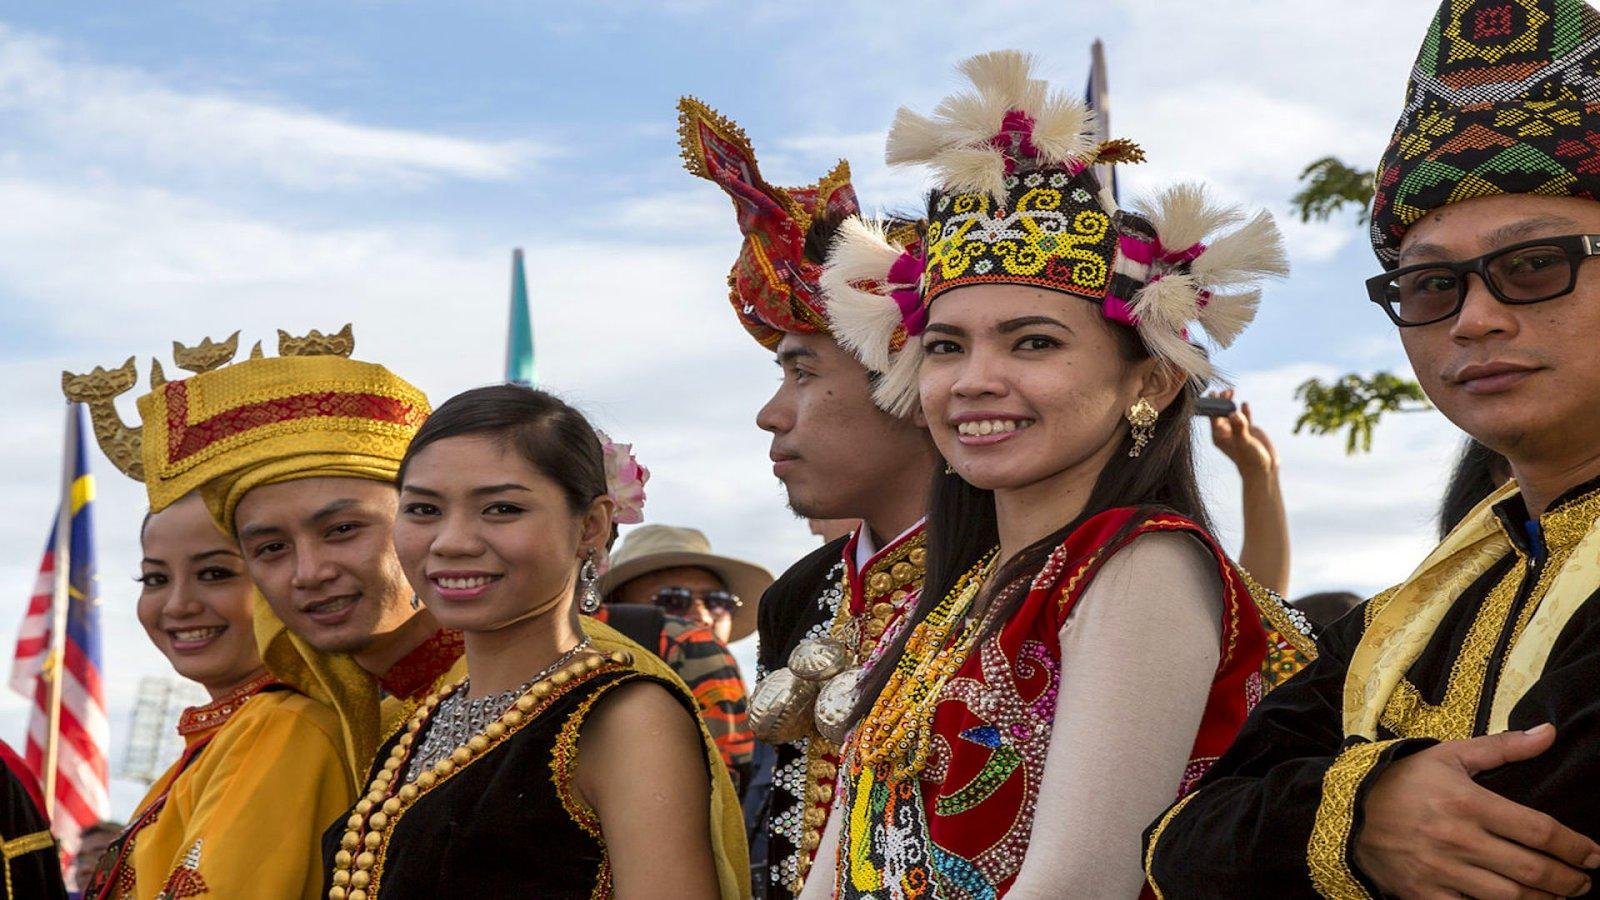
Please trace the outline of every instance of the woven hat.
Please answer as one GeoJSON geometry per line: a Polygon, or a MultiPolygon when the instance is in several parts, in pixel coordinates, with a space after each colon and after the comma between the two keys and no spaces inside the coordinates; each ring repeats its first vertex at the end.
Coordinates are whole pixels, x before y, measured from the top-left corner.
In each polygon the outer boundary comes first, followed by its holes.
{"type": "Polygon", "coordinates": [[[730,640],[738,640],[754,632],[757,624],[757,607],[761,596],[775,579],[767,570],[755,564],[712,553],[709,539],[698,529],[652,524],[633,529],[625,536],[621,545],[611,556],[611,564],[597,585],[601,596],[608,596],[619,587],[641,576],[665,569],[695,567],[712,571],[743,604],[732,611],[732,628],[730,640]]]}
{"type": "Polygon", "coordinates": [[[1212,202],[1198,184],[1169,188],[1135,211],[1123,210],[1096,180],[1095,164],[1143,161],[1143,151],[1127,140],[1096,142],[1089,137],[1090,113],[1082,102],[1034,77],[1032,57],[1012,50],[974,56],[959,65],[974,89],[945,98],[930,117],[901,108],[889,133],[886,158],[891,165],[927,165],[938,181],[930,196],[923,246],[900,244],[882,227],[858,218],[843,223],[830,253],[822,280],[834,335],[870,369],[884,373],[875,388],[880,406],[900,414],[915,407],[922,344],[914,339],[927,323],[929,305],[941,295],[972,284],[1019,284],[1065,293],[1098,304],[1107,319],[1135,328],[1148,349],[1201,383],[1215,374],[1205,352],[1193,344],[1189,329],[1197,324],[1216,345],[1228,346],[1255,316],[1261,278],[1288,272],[1280,236],[1268,212],[1248,218],[1242,211],[1212,202]]]}
{"type": "Polygon", "coordinates": [[[222,529],[232,534],[234,510],[245,492],[262,485],[321,476],[341,476],[393,481],[408,444],[430,411],[426,395],[382,366],[348,359],[355,345],[350,325],[329,336],[316,331],[299,338],[279,330],[278,357],[266,358],[257,343],[246,361],[231,363],[238,349],[238,332],[222,343],[207,339],[192,349],[174,342],[174,360],[194,376],[168,382],[158,361],[152,360],[151,391],[136,402],[143,425],[136,429],[123,423],[112,401],[135,385],[138,376],[132,357],[113,372],[98,367],[86,376],[63,372],[63,389],[68,398],[89,406],[96,436],[107,456],[126,474],[145,483],[153,513],[198,489],[222,529]]]}
{"type": "Polygon", "coordinates": [[[1406,230],[1428,213],[1449,204],[1484,196],[1514,194],[1600,198],[1600,27],[1600,13],[1583,0],[1445,0],[1428,30],[1412,71],[1403,108],[1392,137],[1377,167],[1370,236],[1377,257],[1388,268],[1394,268],[1406,230]]]}

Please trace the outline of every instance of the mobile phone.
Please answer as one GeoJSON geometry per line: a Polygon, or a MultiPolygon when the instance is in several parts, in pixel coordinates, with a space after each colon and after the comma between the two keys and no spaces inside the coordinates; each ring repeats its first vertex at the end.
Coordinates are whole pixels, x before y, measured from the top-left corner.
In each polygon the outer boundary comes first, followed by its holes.
{"type": "Polygon", "coordinates": [[[1237,410],[1237,406],[1232,400],[1219,397],[1201,397],[1197,402],[1194,409],[1194,415],[1212,418],[1217,418],[1229,416],[1237,410]]]}

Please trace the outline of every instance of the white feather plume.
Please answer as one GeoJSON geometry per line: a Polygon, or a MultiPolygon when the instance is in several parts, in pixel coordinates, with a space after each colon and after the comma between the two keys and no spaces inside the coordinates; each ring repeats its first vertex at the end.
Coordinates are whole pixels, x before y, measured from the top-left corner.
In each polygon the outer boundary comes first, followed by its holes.
{"type": "Polygon", "coordinates": [[[1211,340],[1221,347],[1231,346],[1244,329],[1252,322],[1257,312],[1261,296],[1261,290],[1252,290],[1234,294],[1213,294],[1199,312],[1199,322],[1211,340]]]}
{"type": "Polygon", "coordinates": [[[903,251],[888,241],[885,224],[852,216],[841,224],[832,244],[820,281],[825,296],[827,312],[834,336],[870,370],[884,373],[890,366],[890,346],[896,330],[902,325],[901,311],[893,298],[884,293],[863,290],[856,285],[867,280],[884,286],[890,270],[903,251]]]}
{"type": "Polygon", "coordinates": [[[978,54],[961,61],[957,67],[981,93],[998,105],[1001,116],[1009,109],[1023,109],[1032,114],[1043,101],[1043,83],[1033,78],[1034,58],[1031,54],[1014,50],[1000,50],[978,54]]]}
{"type": "Polygon", "coordinates": [[[1170,361],[1198,381],[1210,379],[1212,369],[1204,353],[1184,339],[1183,332],[1188,324],[1197,320],[1199,313],[1198,293],[1193,278],[1183,274],[1171,274],[1149,283],[1134,294],[1132,310],[1138,322],[1138,330],[1146,345],[1157,357],[1170,361]]]}
{"type": "Polygon", "coordinates": [[[983,53],[963,61],[957,68],[970,79],[973,88],[945,98],[929,117],[901,108],[890,130],[885,159],[892,165],[925,164],[933,168],[945,191],[987,193],[1003,203],[1006,156],[989,143],[999,133],[1006,113],[1017,109],[1034,119],[1032,142],[1040,154],[1039,163],[1055,166],[1072,160],[1085,161],[1094,148],[1087,134],[1090,113],[1081,102],[1064,93],[1051,93],[1047,82],[1033,77],[1033,57],[1016,50],[983,53]]]}
{"type": "Polygon", "coordinates": [[[1074,159],[1083,160],[1094,148],[1094,142],[1089,134],[1091,115],[1086,106],[1075,98],[1060,92],[1052,92],[1033,114],[1036,119],[1032,138],[1034,145],[1049,162],[1058,163],[1074,159]]]}
{"type": "Polygon", "coordinates": [[[1270,276],[1282,277],[1288,274],[1288,263],[1281,235],[1270,213],[1263,211],[1236,231],[1215,239],[1190,268],[1200,285],[1214,288],[1249,283],[1270,276]]]}
{"type": "Polygon", "coordinates": [[[885,161],[891,165],[905,165],[925,163],[937,155],[946,144],[948,137],[944,124],[907,108],[902,107],[897,112],[889,130],[885,153],[885,161]]]}
{"type": "Polygon", "coordinates": [[[1183,183],[1166,188],[1154,198],[1141,204],[1141,210],[1154,226],[1163,246],[1170,251],[1178,251],[1204,241],[1207,236],[1243,221],[1243,213],[1237,208],[1212,202],[1203,186],[1195,183],[1183,183]]]}
{"type": "Polygon", "coordinates": [[[894,355],[888,369],[882,372],[873,390],[874,402],[882,409],[899,418],[907,418],[920,405],[919,384],[919,371],[924,354],[919,338],[910,338],[901,351],[894,355]]]}

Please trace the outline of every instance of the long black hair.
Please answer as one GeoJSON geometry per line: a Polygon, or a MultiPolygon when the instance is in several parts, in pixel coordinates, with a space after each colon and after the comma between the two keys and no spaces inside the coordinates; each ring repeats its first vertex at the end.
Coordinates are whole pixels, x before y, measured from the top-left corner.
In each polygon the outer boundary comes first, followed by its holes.
{"type": "Polygon", "coordinates": [[[1509,465],[1505,457],[1469,437],[1464,444],[1460,455],[1453,469],[1438,511],[1438,533],[1441,541],[1456,527],[1475,506],[1511,477],[1509,465]]]}
{"type": "MultiPolygon", "coordinates": [[[[1177,397],[1160,415],[1148,444],[1137,458],[1126,457],[1132,446],[1131,430],[1125,431],[1113,460],[1099,472],[1084,508],[1077,517],[1004,561],[986,588],[991,606],[981,640],[1007,622],[1026,598],[1026,588],[1056,547],[1087,520],[1109,509],[1134,506],[1148,513],[1169,512],[1183,515],[1209,531],[1210,523],[1195,473],[1191,421],[1198,392],[1192,382],[1187,382],[1177,397]]],[[[927,528],[927,565],[923,589],[905,627],[862,683],[854,715],[858,720],[870,710],[895,668],[912,630],[999,541],[993,492],[973,486],[955,474],[946,474],[941,460],[933,480],[927,528]]],[[[1121,356],[1131,364],[1150,358],[1150,353],[1133,328],[1108,321],[1121,356]]],[[[1135,527],[1140,517],[1135,517],[1124,529],[1135,527]]]]}
{"type": "Polygon", "coordinates": [[[583,414],[551,393],[519,385],[504,384],[477,388],[455,395],[432,412],[412,440],[402,460],[396,482],[403,483],[407,468],[421,450],[442,439],[470,435],[492,435],[525,458],[536,470],[553,480],[561,489],[570,511],[576,516],[585,513],[596,499],[607,493],[603,450],[595,431],[583,414]]]}

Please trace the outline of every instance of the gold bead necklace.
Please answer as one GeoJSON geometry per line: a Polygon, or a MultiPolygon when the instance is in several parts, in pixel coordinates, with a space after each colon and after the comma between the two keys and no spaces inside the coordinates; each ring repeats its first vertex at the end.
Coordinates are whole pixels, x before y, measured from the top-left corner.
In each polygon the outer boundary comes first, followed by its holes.
{"type": "Polygon", "coordinates": [[[623,650],[606,655],[594,654],[575,659],[527,688],[505,712],[466,742],[406,784],[402,773],[419,734],[446,695],[460,687],[460,682],[427,697],[411,717],[403,733],[346,822],[346,829],[334,858],[333,884],[328,893],[329,900],[368,900],[380,852],[388,836],[390,827],[421,795],[453,775],[526,723],[538,707],[576,679],[612,663],[623,666],[632,665],[633,655],[623,650]]]}
{"type": "Polygon", "coordinates": [[[957,581],[950,591],[913,630],[893,673],[858,729],[855,769],[892,763],[893,778],[914,777],[925,766],[930,747],[927,734],[943,688],[964,663],[980,630],[980,620],[967,615],[996,562],[999,550],[993,549],[957,581]],[[963,626],[952,642],[951,636],[958,624],[963,626]]]}

